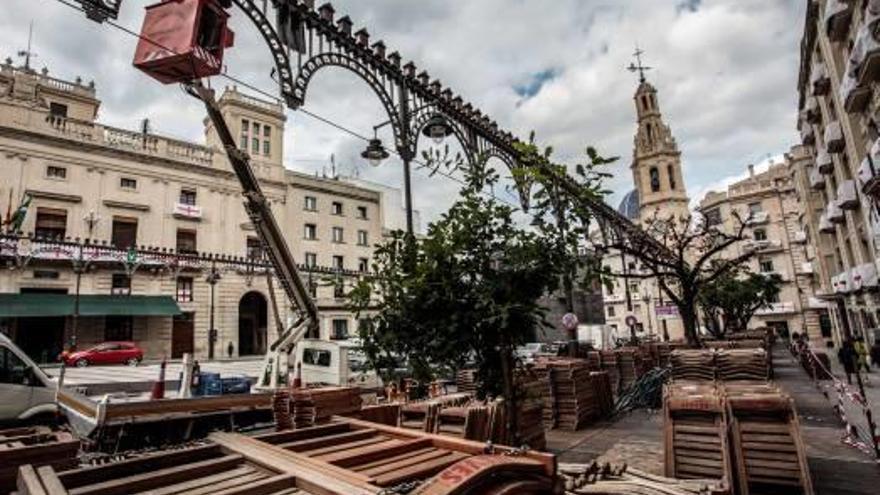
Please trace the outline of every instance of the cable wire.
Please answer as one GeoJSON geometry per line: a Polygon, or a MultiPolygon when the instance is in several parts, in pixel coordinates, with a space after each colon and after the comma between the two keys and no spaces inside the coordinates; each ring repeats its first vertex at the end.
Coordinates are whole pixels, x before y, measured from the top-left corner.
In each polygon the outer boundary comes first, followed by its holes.
{"type": "MultiPolygon", "coordinates": [[[[343,125],[304,108],[301,107],[295,110],[351,136],[369,143],[371,139],[343,125]]],[[[277,102],[282,101],[279,97],[237,77],[223,71],[219,76],[277,102]]],[[[173,54],[178,54],[175,51],[111,19],[106,19],[106,24],[138,39],[146,41],[173,54]]],[[[420,166],[416,168],[432,168],[428,176],[437,174],[461,185],[468,185],[465,181],[437,168],[433,168],[428,164],[416,158],[410,161],[420,166]]],[[[521,205],[516,204],[487,191],[481,191],[481,194],[494,199],[516,209],[521,209],[521,205]]],[[[58,2],[79,12],[86,13],[82,7],[67,0],[55,0],[58,2]]],[[[391,153],[401,158],[401,154],[397,150],[389,149],[391,153]]]]}

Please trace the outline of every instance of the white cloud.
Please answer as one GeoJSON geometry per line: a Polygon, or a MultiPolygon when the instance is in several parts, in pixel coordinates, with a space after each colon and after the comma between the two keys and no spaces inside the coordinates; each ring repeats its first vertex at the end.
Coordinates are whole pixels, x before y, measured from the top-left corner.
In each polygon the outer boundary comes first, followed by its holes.
{"type": "MultiPolygon", "coordinates": [[[[686,182],[692,197],[716,183],[718,177],[740,174],[752,157],[782,153],[796,139],[795,128],[797,59],[804,2],[797,0],[554,0],[486,0],[474,1],[422,0],[334,1],[339,16],[348,12],[357,26],[367,25],[374,40],[384,39],[391,50],[398,51],[522,137],[535,130],[540,141],[555,147],[561,159],[575,160],[589,143],[606,155],[622,156],[610,185],[616,194],[609,201],[615,204],[631,186],[630,165],[635,115],[632,100],[636,77],[625,70],[637,41],[645,49],[650,78],[660,92],[660,105],[682,149],[686,182]],[[550,70],[553,75],[527,100],[516,91],[550,70]]],[[[192,139],[200,138],[202,108],[179,90],[154,83],[129,65],[136,40],[116,30],[93,23],[54,0],[4,0],[0,20],[0,57],[23,48],[30,18],[35,20],[37,67],[48,66],[57,77],[95,79],[103,103],[101,119],[115,126],[134,127],[147,116],[156,130],[192,139]]],[[[291,113],[285,142],[288,166],[309,172],[317,170],[333,152],[343,172],[360,165],[363,177],[390,184],[402,184],[400,163],[394,160],[379,169],[367,169],[359,157],[363,142],[300,114],[291,113]]],[[[339,69],[316,75],[305,107],[365,135],[385,117],[380,103],[361,81],[339,69]]],[[[233,14],[236,43],[226,60],[230,72],[263,88],[271,89],[271,60],[257,32],[240,13],[233,14]]],[[[457,183],[415,172],[415,204],[430,220],[452,202],[457,183]]],[[[138,30],[144,6],[155,0],[126,0],[120,23],[138,30]]],[[[391,137],[385,132],[379,135],[389,143],[391,137]]]]}

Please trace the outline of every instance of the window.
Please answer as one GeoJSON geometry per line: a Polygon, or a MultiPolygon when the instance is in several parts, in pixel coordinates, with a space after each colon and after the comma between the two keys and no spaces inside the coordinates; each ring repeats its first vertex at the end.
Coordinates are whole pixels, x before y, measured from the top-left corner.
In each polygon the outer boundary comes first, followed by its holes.
{"type": "Polygon", "coordinates": [[[359,230],[358,233],[358,245],[363,246],[367,246],[368,244],[368,235],[367,231],[363,230],[359,230]]]}
{"type": "Polygon", "coordinates": [[[137,180],[132,178],[122,177],[120,180],[120,188],[125,189],[133,190],[137,189],[137,180]]]}
{"type": "Polygon", "coordinates": [[[343,243],[344,241],[344,233],[343,228],[339,227],[333,227],[332,232],[332,241],[335,243],[343,243]]]}
{"type": "Polygon", "coordinates": [[[362,219],[367,219],[367,207],[363,206],[358,206],[357,209],[357,218],[362,219]]]}
{"type": "Polygon", "coordinates": [[[192,302],[193,300],[194,279],[191,277],[177,277],[176,300],[180,302],[192,302]]]}
{"type": "Polygon", "coordinates": [[[263,125],[263,155],[268,156],[271,154],[271,140],[270,142],[271,134],[271,127],[267,125],[263,125]]]}
{"type": "Polygon", "coordinates": [[[260,149],[260,143],[259,139],[260,133],[260,125],[256,122],[252,122],[251,147],[251,153],[255,154],[259,153],[260,149]]]}
{"type": "Polygon", "coordinates": [[[316,366],[329,367],[331,363],[331,355],[330,351],[309,348],[305,348],[303,352],[303,364],[316,366]]]}
{"type": "Polygon", "coordinates": [[[331,340],[343,340],[349,338],[348,331],[348,319],[333,319],[332,322],[332,331],[331,340]]]}
{"type": "Polygon", "coordinates": [[[2,347],[0,350],[0,383],[22,385],[26,384],[27,372],[28,366],[8,348],[2,347]]]}
{"type": "Polygon", "coordinates": [[[38,208],[37,211],[35,229],[35,236],[39,238],[64,239],[66,233],[66,226],[67,214],[66,210],[45,208],[38,208]]]}
{"type": "Polygon", "coordinates": [[[332,202],[332,206],[331,211],[333,215],[343,215],[343,206],[341,202],[332,202]]]}
{"type": "Polygon", "coordinates": [[[131,295],[131,278],[127,274],[121,273],[123,274],[113,274],[111,284],[111,294],[116,295],[131,295]]]}
{"type": "Polygon", "coordinates": [[[755,202],[757,203],[751,203],[748,205],[749,213],[750,215],[754,215],[758,214],[762,212],[762,206],[760,202],[755,202]]]}
{"type": "Polygon", "coordinates": [[[66,179],[67,171],[66,167],[54,166],[51,165],[46,167],[46,175],[48,178],[59,179],[66,179]]]}
{"type": "Polygon", "coordinates": [[[49,109],[50,116],[56,118],[67,118],[68,114],[68,106],[64,104],[55,102],[50,102],[49,109]]]}
{"type": "Polygon", "coordinates": [[[762,229],[756,229],[754,232],[754,240],[759,241],[763,241],[767,240],[766,230],[762,229]]]}
{"type": "Polygon", "coordinates": [[[723,221],[720,208],[713,208],[715,209],[708,210],[704,212],[705,221],[707,226],[720,225],[723,221]]]}
{"type": "Polygon", "coordinates": [[[315,224],[305,224],[304,229],[304,238],[308,240],[317,240],[317,228],[315,224]]]}
{"type": "Polygon", "coordinates": [[[667,172],[669,180],[670,188],[670,189],[675,190],[676,188],[676,180],[673,166],[671,165],[667,165],[667,172]]]}
{"type": "Polygon", "coordinates": [[[615,317],[615,310],[614,306],[608,306],[607,308],[607,312],[609,317],[615,317]]]}
{"type": "Polygon", "coordinates": [[[317,298],[317,284],[316,284],[310,279],[308,282],[308,287],[309,293],[312,298],[317,298]]]}
{"type": "Polygon", "coordinates": [[[652,167],[649,172],[650,176],[650,185],[652,192],[658,192],[660,189],[660,183],[659,172],[656,167],[652,167]]]}
{"type": "Polygon", "coordinates": [[[306,253],[305,254],[305,265],[309,267],[313,267],[317,266],[317,257],[316,253],[312,253],[308,252],[306,253]]]}
{"type": "Polygon", "coordinates": [[[137,232],[137,219],[125,217],[114,217],[112,225],[111,242],[116,247],[125,249],[136,246],[137,232]]]}
{"type": "Polygon", "coordinates": [[[369,271],[369,262],[368,258],[359,258],[358,267],[359,271],[363,273],[365,273],[369,271]]]}
{"type": "Polygon", "coordinates": [[[307,211],[317,211],[317,201],[315,197],[311,196],[306,196],[305,199],[304,205],[304,209],[307,211]]]}
{"type": "Polygon", "coordinates": [[[104,341],[128,341],[132,340],[133,334],[133,317],[129,315],[122,316],[116,315],[111,316],[106,316],[105,323],[105,328],[104,341]]]}
{"type": "Polygon", "coordinates": [[[770,259],[759,260],[759,268],[760,272],[765,273],[772,273],[774,270],[773,261],[770,259]]]}
{"type": "Polygon", "coordinates": [[[177,232],[176,245],[177,252],[183,254],[197,254],[196,234],[196,230],[178,229],[177,232]]]}
{"type": "Polygon", "coordinates": [[[262,243],[259,238],[253,237],[248,237],[246,240],[246,255],[248,259],[254,259],[254,260],[263,258],[263,248],[262,243]]]}
{"type": "Polygon", "coordinates": [[[45,279],[56,280],[60,278],[60,275],[58,271],[50,270],[33,270],[33,279],[45,279]]]}
{"type": "Polygon", "coordinates": [[[182,189],[180,192],[179,201],[180,204],[195,206],[197,197],[195,190],[182,189]]]}
{"type": "Polygon", "coordinates": [[[343,256],[336,255],[332,257],[333,263],[333,268],[340,270],[344,269],[344,260],[343,256]]]}
{"type": "Polygon", "coordinates": [[[333,286],[334,292],[334,297],[339,299],[346,298],[344,282],[340,276],[336,280],[333,286]]]}
{"type": "Polygon", "coordinates": [[[242,123],[241,130],[241,135],[239,147],[244,151],[247,151],[249,139],[249,135],[250,123],[248,119],[244,119],[240,122],[242,123]]]}
{"type": "Polygon", "coordinates": [[[830,317],[827,313],[823,313],[819,315],[819,321],[821,336],[824,338],[832,338],[832,326],[830,317]]]}

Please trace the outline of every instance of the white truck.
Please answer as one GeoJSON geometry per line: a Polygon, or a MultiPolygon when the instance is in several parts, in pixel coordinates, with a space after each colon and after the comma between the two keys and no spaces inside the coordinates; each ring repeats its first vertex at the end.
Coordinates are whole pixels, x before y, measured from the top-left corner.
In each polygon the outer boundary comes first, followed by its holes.
{"type": "Polygon", "coordinates": [[[56,385],[48,375],[5,335],[0,332],[0,423],[18,423],[54,421],[57,414],[57,406],[55,402],[56,385]]]}

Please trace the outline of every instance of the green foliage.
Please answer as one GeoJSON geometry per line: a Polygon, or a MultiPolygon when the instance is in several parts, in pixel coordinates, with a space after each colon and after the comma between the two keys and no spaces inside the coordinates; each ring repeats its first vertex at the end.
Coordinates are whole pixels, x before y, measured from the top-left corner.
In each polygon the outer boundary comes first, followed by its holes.
{"type": "Polygon", "coordinates": [[[699,304],[707,318],[707,328],[716,337],[722,337],[726,332],[744,330],[756,311],[769,306],[773,302],[777,300],[782,280],[777,274],[766,275],[748,272],[743,274],[732,271],[714,280],[703,288],[699,296],[699,304]],[[723,328],[719,320],[724,322],[723,328]]]}
{"type": "Polygon", "coordinates": [[[459,368],[474,362],[478,371],[478,384],[483,394],[496,395],[502,392],[501,359],[517,346],[529,341],[544,323],[544,310],[538,303],[539,298],[557,282],[559,271],[552,258],[544,254],[551,250],[540,235],[520,229],[513,219],[515,209],[481,193],[499,180],[497,174],[481,165],[465,169],[466,184],[458,201],[436,222],[430,225],[426,237],[418,239],[397,232],[388,243],[377,248],[373,262],[374,277],[362,280],[350,294],[352,306],[371,322],[359,331],[367,357],[386,379],[393,377],[393,368],[404,359],[416,379],[429,380],[439,368],[459,368]],[[371,314],[369,309],[377,300],[380,308],[371,314]]]}

